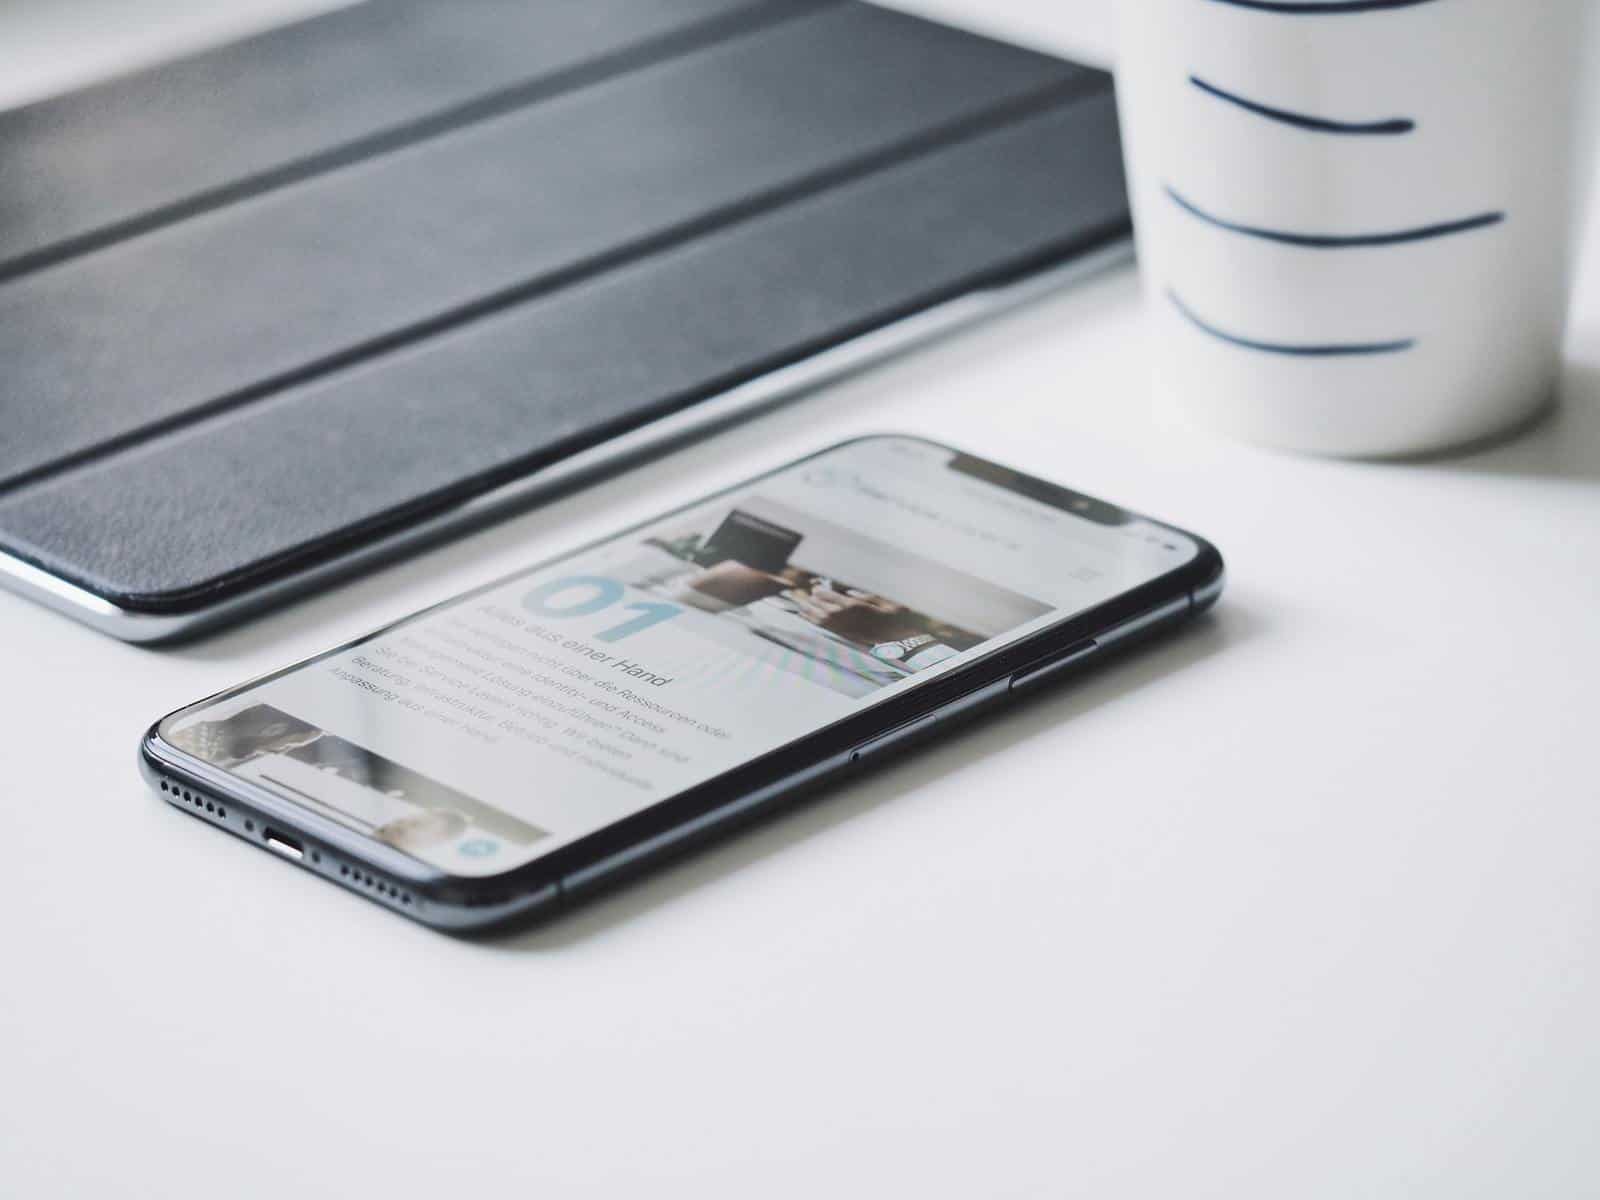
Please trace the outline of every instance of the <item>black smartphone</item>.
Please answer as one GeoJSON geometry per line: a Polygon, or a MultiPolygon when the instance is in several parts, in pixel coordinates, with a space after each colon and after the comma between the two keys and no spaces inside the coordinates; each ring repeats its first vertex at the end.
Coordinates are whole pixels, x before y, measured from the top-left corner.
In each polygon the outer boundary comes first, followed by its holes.
{"type": "Polygon", "coordinates": [[[476,929],[546,913],[941,727],[1011,699],[1190,618],[1216,602],[1224,569],[1217,550],[1197,536],[1066,488],[916,437],[884,435],[846,442],[579,550],[455,598],[349,643],[168,714],[146,733],[140,758],[147,777],[171,804],[338,885],[439,929],[476,929]]]}

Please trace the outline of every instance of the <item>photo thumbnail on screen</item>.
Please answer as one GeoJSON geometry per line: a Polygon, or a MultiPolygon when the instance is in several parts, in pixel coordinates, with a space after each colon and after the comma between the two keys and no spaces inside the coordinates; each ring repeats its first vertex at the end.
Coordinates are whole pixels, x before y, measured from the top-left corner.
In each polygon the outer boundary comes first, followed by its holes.
{"type": "Polygon", "coordinates": [[[647,536],[628,560],[614,567],[625,583],[717,620],[689,622],[685,627],[736,649],[775,644],[790,653],[782,667],[845,694],[858,697],[935,665],[1051,611],[1046,605],[910,551],[760,495],[747,495],[736,502],[686,518],[684,524],[647,536]]]}
{"type": "Polygon", "coordinates": [[[258,779],[367,832],[398,849],[416,852],[447,845],[465,846],[469,855],[495,852],[501,839],[525,847],[547,836],[546,831],[372,751],[265,704],[255,703],[223,718],[197,722],[170,734],[173,744],[206,761],[258,779]]]}

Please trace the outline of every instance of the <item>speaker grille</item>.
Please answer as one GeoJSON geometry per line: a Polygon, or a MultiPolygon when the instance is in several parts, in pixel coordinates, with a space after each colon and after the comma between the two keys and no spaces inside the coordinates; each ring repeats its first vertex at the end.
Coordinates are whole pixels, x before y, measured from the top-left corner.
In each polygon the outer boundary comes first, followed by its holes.
{"type": "Polygon", "coordinates": [[[161,780],[160,785],[161,790],[183,803],[191,806],[197,812],[203,812],[212,816],[218,821],[226,823],[228,816],[226,809],[221,802],[206,797],[194,789],[180,786],[176,781],[161,780]]]}
{"type": "MultiPolygon", "coordinates": [[[[346,887],[375,901],[401,910],[421,906],[412,893],[362,864],[338,861],[330,853],[324,866],[324,851],[320,848],[306,843],[304,855],[298,864],[331,880],[336,879],[346,887]]],[[[242,822],[242,836],[265,847],[269,835],[267,827],[251,818],[230,817],[222,800],[207,797],[193,787],[170,779],[163,778],[158,781],[160,790],[176,805],[238,832],[242,822]]]]}

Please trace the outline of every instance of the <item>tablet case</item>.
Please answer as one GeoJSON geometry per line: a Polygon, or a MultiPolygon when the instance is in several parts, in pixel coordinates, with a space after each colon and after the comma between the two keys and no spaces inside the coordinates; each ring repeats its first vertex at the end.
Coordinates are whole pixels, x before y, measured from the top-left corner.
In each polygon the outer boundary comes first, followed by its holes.
{"type": "Polygon", "coordinates": [[[815,0],[372,1],[0,117],[0,550],[135,613],[185,613],[263,586],[817,352],[977,288],[1014,279],[1126,236],[1128,221],[1110,82],[1105,74],[864,4],[815,0]]]}

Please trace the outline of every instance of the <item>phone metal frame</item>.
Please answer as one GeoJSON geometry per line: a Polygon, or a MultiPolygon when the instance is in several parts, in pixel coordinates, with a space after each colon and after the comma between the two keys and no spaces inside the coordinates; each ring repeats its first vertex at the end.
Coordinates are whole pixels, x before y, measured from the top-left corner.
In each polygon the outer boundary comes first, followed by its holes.
{"type": "MultiPolygon", "coordinates": [[[[289,834],[303,846],[299,866],[439,930],[458,932],[480,931],[546,915],[770,809],[845,775],[863,763],[1009,701],[1023,688],[1018,681],[1063,678],[1185,622],[1214,605],[1223,587],[1224,567],[1220,553],[1208,541],[1183,529],[1127,512],[1194,541],[1196,555],[1156,578],[990,652],[900,694],[845,717],[496,876],[456,876],[388,846],[342,823],[182,751],[161,739],[159,728],[171,713],[151,725],[141,742],[140,767],[148,781],[175,806],[268,850],[268,834],[289,834]]],[[[760,482],[858,438],[819,451],[440,602],[339,645],[192,703],[184,709],[222,699],[371,640],[407,622],[760,482]]],[[[1067,491],[1040,479],[1013,473],[1030,487],[1067,491]]]]}
{"type": "Polygon", "coordinates": [[[934,338],[1014,308],[1133,259],[1132,237],[1125,235],[1004,283],[980,287],[781,367],[476,496],[461,501],[412,524],[254,586],[238,594],[178,611],[151,611],[123,605],[12,553],[0,549],[0,585],[117,639],[146,644],[180,640],[228,624],[322,586],[394,560],[631,467],[934,338]]]}

